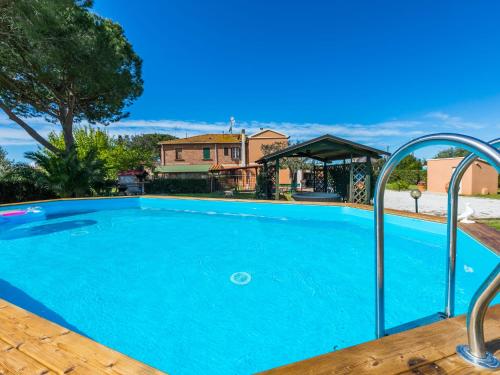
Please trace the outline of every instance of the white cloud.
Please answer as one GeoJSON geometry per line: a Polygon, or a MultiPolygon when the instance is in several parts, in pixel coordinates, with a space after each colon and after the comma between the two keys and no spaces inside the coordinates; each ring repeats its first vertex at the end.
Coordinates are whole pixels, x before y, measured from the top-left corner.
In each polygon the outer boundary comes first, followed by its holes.
{"type": "MultiPolygon", "coordinates": [[[[272,128],[289,135],[293,141],[300,141],[328,133],[337,136],[368,144],[375,147],[395,149],[410,139],[429,133],[458,131],[484,139],[489,139],[496,135],[499,125],[487,126],[482,122],[466,121],[460,117],[437,111],[429,113],[416,119],[398,119],[372,124],[346,123],[323,124],[317,123],[267,122],[253,121],[237,121],[235,132],[245,129],[249,135],[263,128],[272,128]]],[[[128,119],[110,125],[106,127],[102,126],[111,135],[130,135],[155,132],[167,133],[182,137],[205,133],[219,133],[228,131],[228,124],[224,122],[189,121],[165,119],[161,120],[150,120],[128,119]]],[[[37,143],[22,129],[4,115],[0,114],[0,146],[32,145],[37,143]]],[[[58,127],[41,119],[27,119],[27,122],[44,136],[58,127]]]]}
{"type": "Polygon", "coordinates": [[[465,129],[469,130],[474,129],[479,130],[477,129],[482,129],[487,125],[482,123],[478,122],[465,121],[465,120],[458,116],[454,116],[444,112],[439,111],[428,113],[425,117],[432,120],[436,120],[442,124],[452,128],[459,129],[465,129]]]}

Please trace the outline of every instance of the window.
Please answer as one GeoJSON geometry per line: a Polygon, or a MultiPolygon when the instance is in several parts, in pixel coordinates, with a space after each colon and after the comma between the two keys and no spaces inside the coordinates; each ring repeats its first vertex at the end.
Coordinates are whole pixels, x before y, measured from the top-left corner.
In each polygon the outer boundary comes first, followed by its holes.
{"type": "Polygon", "coordinates": [[[228,147],[224,147],[224,156],[229,156],[229,148],[228,147]]]}
{"type": "Polygon", "coordinates": [[[176,148],[175,151],[175,160],[182,160],[182,149],[180,148],[176,148]]]}
{"type": "Polygon", "coordinates": [[[231,158],[234,160],[239,160],[240,158],[241,151],[240,147],[232,147],[231,150],[231,158]]]}
{"type": "Polygon", "coordinates": [[[206,147],[204,148],[203,149],[203,158],[204,160],[208,160],[211,159],[210,152],[210,148],[206,147]]]}

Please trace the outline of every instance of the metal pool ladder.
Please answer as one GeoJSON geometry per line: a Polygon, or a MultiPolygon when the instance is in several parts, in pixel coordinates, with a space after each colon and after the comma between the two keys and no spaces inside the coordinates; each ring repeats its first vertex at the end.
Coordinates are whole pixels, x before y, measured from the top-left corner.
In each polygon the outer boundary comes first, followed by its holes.
{"type": "Polygon", "coordinates": [[[466,361],[480,367],[488,369],[496,369],[500,368],[500,362],[492,353],[488,352],[485,344],[484,333],[484,319],[488,306],[500,289],[500,265],[499,263],[489,276],[483,283],[473,297],[469,307],[467,318],[467,333],[469,345],[458,345],[456,349],[458,355],[466,361]]]}
{"type": "MultiPolygon", "coordinates": [[[[411,141],[401,147],[391,156],[382,169],[378,178],[374,193],[375,238],[376,264],[376,337],[380,337],[453,316],[454,312],[456,257],[457,207],[459,184],[466,169],[479,157],[483,158],[500,172],[500,153],[491,145],[472,137],[450,133],[439,133],[421,137],[411,141]],[[390,329],[385,329],[384,254],[384,196],[386,185],[391,173],[401,160],[416,150],[430,145],[447,145],[461,147],[470,151],[471,155],[463,160],[456,169],[451,179],[448,194],[448,206],[447,227],[446,288],[444,312],[438,312],[430,316],[394,327],[390,329]]],[[[470,352],[474,360],[466,359],[476,365],[486,367],[481,361],[488,357],[484,344],[483,326],[484,316],[489,303],[500,290],[499,264],[496,268],[496,277],[492,273],[485,281],[476,293],[470,305],[468,319],[468,331],[470,346],[470,352]]],[[[498,146],[498,140],[491,142],[498,146]]],[[[457,350],[461,356],[461,346],[457,350]]]]}

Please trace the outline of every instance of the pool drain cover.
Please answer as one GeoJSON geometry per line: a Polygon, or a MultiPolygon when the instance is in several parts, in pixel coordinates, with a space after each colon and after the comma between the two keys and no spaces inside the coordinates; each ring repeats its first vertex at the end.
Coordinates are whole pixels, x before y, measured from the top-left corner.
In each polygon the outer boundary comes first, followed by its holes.
{"type": "Polygon", "coordinates": [[[251,276],[249,273],[245,272],[234,272],[230,277],[230,281],[235,284],[238,285],[247,285],[251,280],[251,276]]]}

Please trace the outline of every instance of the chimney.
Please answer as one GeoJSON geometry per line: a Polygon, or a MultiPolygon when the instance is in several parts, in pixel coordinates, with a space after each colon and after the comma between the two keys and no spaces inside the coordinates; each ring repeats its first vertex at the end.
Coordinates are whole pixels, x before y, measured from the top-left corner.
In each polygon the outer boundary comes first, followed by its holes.
{"type": "Polygon", "coordinates": [[[246,154],[246,138],[245,129],[242,129],[241,132],[241,166],[245,166],[247,165],[246,154]]]}

